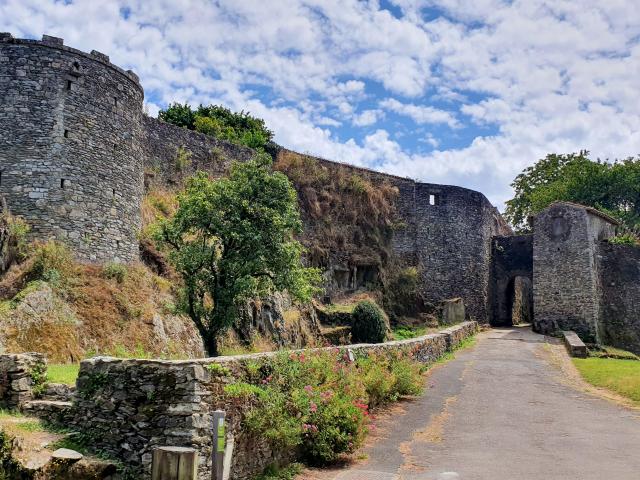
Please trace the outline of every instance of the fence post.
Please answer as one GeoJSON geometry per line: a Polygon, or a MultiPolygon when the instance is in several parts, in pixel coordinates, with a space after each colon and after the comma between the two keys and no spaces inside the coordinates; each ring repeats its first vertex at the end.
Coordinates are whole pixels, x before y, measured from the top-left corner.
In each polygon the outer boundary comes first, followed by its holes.
{"type": "Polygon", "coordinates": [[[212,442],[213,446],[212,453],[212,480],[223,480],[224,471],[225,437],[225,411],[218,410],[213,412],[213,437],[212,442]]]}
{"type": "Polygon", "coordinates": [[[198,456],[196,450],[191,448],[168,446],[170,447],[159,447],[153,450],[152,465],[152,480],[197,480],[197,474],[198,456]]]}

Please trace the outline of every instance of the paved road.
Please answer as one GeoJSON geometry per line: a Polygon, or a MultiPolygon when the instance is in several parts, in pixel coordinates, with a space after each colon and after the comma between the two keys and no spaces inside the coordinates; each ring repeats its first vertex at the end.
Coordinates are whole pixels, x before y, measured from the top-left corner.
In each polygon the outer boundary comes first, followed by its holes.
{"type": "Polygon", "coordinates": [[[476,346],[459,354],[456,359],[434,370],[429,378],[430,387],[424,396],[403,406],[403,411],[383,424],[384,436],[364,449],[368,459],[347,470],[334,472],[316,478],[342,480],[574,480],[640,480],[640,413],[578,391],[562,382],[560,372],[545,359],[544,338],[524,328],[494,331],[482,333],[476,346]]]}

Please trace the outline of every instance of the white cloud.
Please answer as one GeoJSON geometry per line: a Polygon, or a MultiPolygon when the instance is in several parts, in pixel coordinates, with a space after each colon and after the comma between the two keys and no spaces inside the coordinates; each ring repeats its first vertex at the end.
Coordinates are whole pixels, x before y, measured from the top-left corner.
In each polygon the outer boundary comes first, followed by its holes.
{"type": "Polygon", "coordinates": [[[374,0],[281,0],[267,3],[256,0],[221,0],[215,3],[198,0],[119,0],[62,2],[51,0],[0,0],[0,31],[37,38],[44,33],[64,37],[66,44],[89,52],[92,48],[108,54],[114,63],[137,71],[146,90],[148,110],[153,113],[170,101],[217,102],[264,117],[282,145],[334,159],[373,167],[429,181],[457,184],[481,190],[499,205],[510,196],[509,182],[522,168],[551,151],[566,152],[586,148],[602,158],[624,157],[640,153],[640,113],[636,107],[640,92],[640,15],[635,0],[391,0],[404,14],[397,19],[374,0]],[[449,125],[457,130],[437,137],[394,124],[341,141],[335,131],[350,125],[372,126],[383,117],[383,108],[421,124],[449,125]],[[451,148],[461,125],[477,134],[466,146],[451,148]],[[407,146],[425,142],[435,149],[427,155],[407,146]],[[447,13],[441,18],[424,17],[425,6],[447,13]]]}
{"type": "Polygon", "coordinates": [[[370,109],[362,111],[359,115],[354,116],[352,123],[356,126],[369,126],[375,124],[379,119],[383,117],[384,112],[378,109],[370,109]]]}
{"type": "Polygon", "coordinates": [[[402,103],[395,99],[388,98],[380,102],[381,107],[402,115],[409,117],[418,124],[446,124],[452,128],[458,127],[459,123],[453,114],[450,112],[427,106],[402,103]]]}

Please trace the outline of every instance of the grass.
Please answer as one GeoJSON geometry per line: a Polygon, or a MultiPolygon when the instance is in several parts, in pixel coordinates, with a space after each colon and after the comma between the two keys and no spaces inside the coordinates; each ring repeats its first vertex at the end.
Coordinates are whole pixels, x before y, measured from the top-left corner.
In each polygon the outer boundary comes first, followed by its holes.
{"type": "Polygon", "coordinates": [[[60,383],[70,385],[75,385],[76,379],[80,368],[79,364],[49,364],[47,371],[47,380],[51,383],[60,383]]]}
{"type": "Polygon", "coordinates": [[[427,331],[427,327],[415,327],[415,328],[404,326],[397,326],[392,328],[392,336],[394,340],[402,340],[414,338],[426,335],[427,331]]]}
{"type": "Polygon", "coordinates": [[[39,432],[46,431],[46,428],[40,420],[27,417],[17,410],[12,410],[0,409],[0,423],[5,427],[9,426],[13,429],[20,430],[24,432],[39,432]]]}
{"type": "Polygon", "coordinates": [[[446,352],[442,357],[435,361],[435,364],[445,363],[455,358],[458,351],[471,347],[475,345],[477,341],[477,336],[473,335],[464,339],[451,351],[446,352]]]}
{"type": "Polygon", "coordinates": [[[640,362],[633,360],[626,360],[607,358],[590,358],[582,359],[574,358],[573,361],[578,370],[586,381],[598,387],[605,388],[630,399],[640,404],[640,362]]]}

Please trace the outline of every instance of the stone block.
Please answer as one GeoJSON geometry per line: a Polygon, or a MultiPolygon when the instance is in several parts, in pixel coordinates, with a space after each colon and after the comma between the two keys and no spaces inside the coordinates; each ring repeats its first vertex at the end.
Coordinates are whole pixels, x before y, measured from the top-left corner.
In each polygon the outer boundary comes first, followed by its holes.
{"type": "Polygon", "coordinates": [[[582,358],[586,358],[588,355],[588,351],[586,346],[575,332],[571,331],[563,331],[562,333],[564,342],[567,349],[569,353],[572,357],[582,358]]]}

